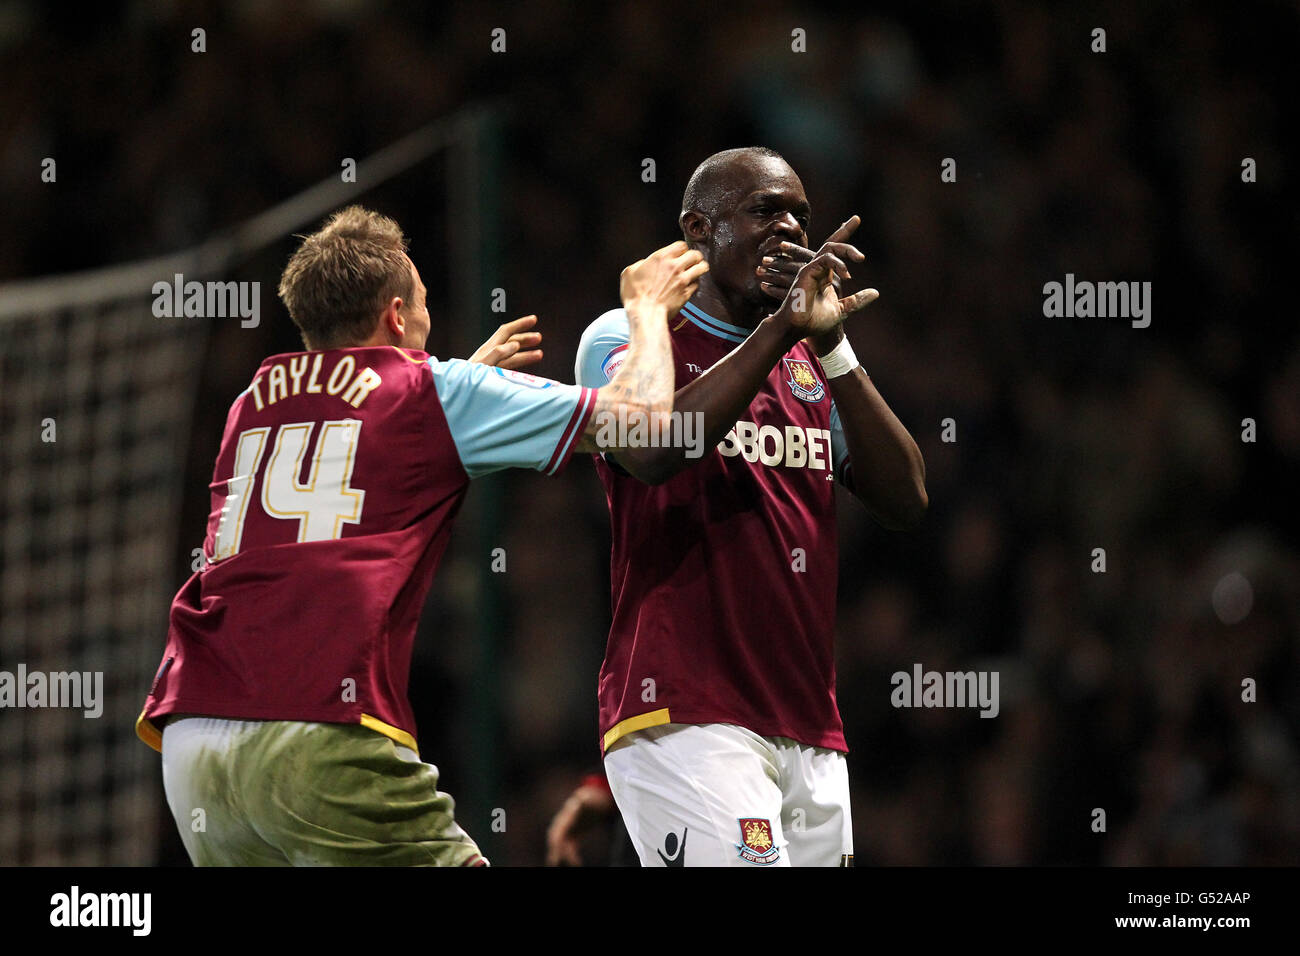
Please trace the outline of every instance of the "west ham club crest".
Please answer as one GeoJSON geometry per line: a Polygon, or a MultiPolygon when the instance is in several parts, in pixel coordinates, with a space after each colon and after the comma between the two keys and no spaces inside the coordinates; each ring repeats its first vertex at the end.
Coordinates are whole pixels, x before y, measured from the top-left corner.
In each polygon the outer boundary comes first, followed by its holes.
{"type": "Polygon", "coordinates": [[[811,362],[805,359],[793,359],[788,357],[783,360],[791,376],[786,382],[796,397],[806,402],[813,403],[820,401],[825,394],[825,386],[818,378],[815,373],[811,362]]]}
{"type": "Polygon", "coordinates": [[[780,850],[774,843],[770,821],[762,818],[741,818],[738,820],[743,843],[735,844],[741,857],[748,862],[760,865],[772,865],[780,859],[780,850]]]}

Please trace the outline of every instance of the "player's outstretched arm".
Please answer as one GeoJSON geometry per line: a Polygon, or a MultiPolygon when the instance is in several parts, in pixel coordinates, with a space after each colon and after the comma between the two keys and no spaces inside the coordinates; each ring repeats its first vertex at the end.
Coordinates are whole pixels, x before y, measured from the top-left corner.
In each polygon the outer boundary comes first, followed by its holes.
{"type": "Polygon", "coordinates": [[[578,450],[602,452],[621,449],[632,430],[628,428],[609,427],[613,421],[635,425],[639,418],[658,428],[657,416],[665,416],[672,411],[675,379],[667,317],[676,313],[695,294],[700,277],[709,269],[701,254],[680,240],[625,268],[620,279],[620,295],[629,320],[630,341],[626,360],[608,384],[598,390],[596,407],[579,441],[578,450]]]}
{"type": "MultiPolygon", "coordinates": [[[[791,292],[774,314],[763,320],[735,350],[675,393],[673,407],[677,412],[703,414],[703,447],[712,448],[722,440],[754,398],[772,369],[802,338],[838,327],[847,316],[864,308],[879,295],[871,288],[840,301],[827,282],[819,286],[811,273],[805,277],[797,295],[793,292],[794,278],[790,278],[791,292]]],[[[700,459],[686,456],[689,449],[668,444],[657,447],[641,447],[618,452],[617,463],[636,478],[652,485],[665,482],[700,459]]],[[[819,272],[849,276],[843,259],[864,260],[862,253],[844,241],[858,225],[856,216],[835,231],[813,256],[819,272]]]]}

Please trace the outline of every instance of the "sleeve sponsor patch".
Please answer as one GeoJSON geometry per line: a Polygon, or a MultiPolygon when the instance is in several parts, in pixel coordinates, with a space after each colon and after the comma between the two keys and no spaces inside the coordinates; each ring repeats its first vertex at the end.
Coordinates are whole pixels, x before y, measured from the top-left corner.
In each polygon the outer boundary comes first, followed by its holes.
{"type": "Polygon", "coordinates": [[[525,373],[493,366],[494,371],[499,375],[525,387],[540,389],[548,388],[555,383],[551,380],[525,373]]]}
{"type": "Polygon", "coordinates": [[[611,350],[603,360],[601,366],[601,370],[605,377],[606,381],[610,381],[624,362],[629,344],[622,344],[611,350]]]}

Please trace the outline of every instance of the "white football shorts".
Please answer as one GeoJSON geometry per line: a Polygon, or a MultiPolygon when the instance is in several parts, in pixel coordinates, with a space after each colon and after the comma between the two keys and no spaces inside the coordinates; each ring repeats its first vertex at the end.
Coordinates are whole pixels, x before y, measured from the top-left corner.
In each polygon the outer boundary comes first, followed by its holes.
{"type": "Polygon", "coordinates": [[[643,866],[853,866],[852,830],[847,765],[844,753],[805,745],[785,737],[764,737],[737,725],[669,723],[629,733],[610,747],[603,760],[610,787],[643,866]]]}

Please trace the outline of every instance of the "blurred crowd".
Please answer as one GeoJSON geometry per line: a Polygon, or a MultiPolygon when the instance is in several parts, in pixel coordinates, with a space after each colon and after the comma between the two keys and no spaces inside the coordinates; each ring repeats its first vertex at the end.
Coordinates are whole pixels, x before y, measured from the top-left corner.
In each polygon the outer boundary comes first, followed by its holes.
{"type": "MultiPolygon", "coordinates": [[[[313,3],[99,4],[68,18],[35,3],[7,4],[0,25],[0,160],[8,212],[0,234],[0,280],[120,263],[188,247],[296,193],[434,118],[486,99],[504,107],[499,274],[512,315],[538,312],[546,339],[542,373],[568,382],[581,329],[615,302],[620,268],[675,237],[681,191],[694,165],[717,149],[760,143],[784,153],[812,200],[814,242],[856,212],[867,281],[882,293],[850,330],[859,358],[925,453],[931,509],[922,530],[908,536],[882,531],[842,495],[838,694],[848,734],[858,861],[864,864],[1300,864],[1300,526],[1292,499],[1300,453],[1300,336],[1282,289],[1296,245],[1297,197],[1284,91],[1298,88],[1296,9],[1264,4],[1248,14],[1210,4],[1101,2],[1052,14],[1020,2],[873,3],[871,13],[832,14],[764,0],[729,14],[691,3],[370,4],[319,0],[313,3]],[[916,663],[933,670],[997,669],[1002,711],[892,709],[889,675],[916,663]],[[1044,318],[1042,286],[1065,278],[1152,282],[1151,327],[1113,318],[1044,318]],[[39,181],[43,156],[58,158],[58,184],[39,181]],[[193,27],[206,29],[206,53],[191,53],[193,27]],[[491,52],[494,27],[506,29],[506,52],[491,52]],[[805,30],[807,53],[791,51],[793,29],[805,30]],[[955,158],[956,182],[940,179],[943,159],[955,158]],[[1106,29],[1106,52],[1093,52],[1095,27],[1106,29]],[[1242,182],[1244,158],[1255,159],[1256,181],[1242,182]]],[[[591,463],[575,459],[559,480],[519,473],[506,478],[508,633],[501,657],[500,794],[509,824],[495,840],[494,863],[540,863],[547,820],[598,757],[594,688],[608,621],[608,521],[591,463]]],[[[474,556],[453,545],[423,621],[412,685],[424,751],[455,795],[475,761],[468,748],[474,556]]],[[[266,289],[261,329],[214,328],[194,429],[189,496],[176,553],[187,555],[207,513],[207,484],[226,408],[266,353],[300,348],[271,291],[291,245],[286,241],[242,268],[266,289]]],[[[440,294],[458,237],[433,166],[366,196],[408,228],[436,322],[430,352],[471,341],[440,294]]],[[[465,828],[487,837],[492,806],[461,806],[465,828]]],[[[173,839],[161,862],[185,860],[173,839]]]]}

